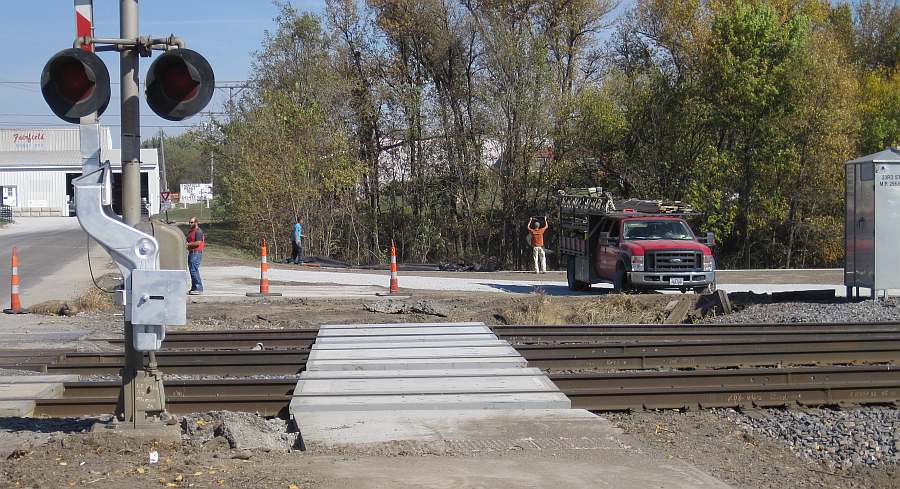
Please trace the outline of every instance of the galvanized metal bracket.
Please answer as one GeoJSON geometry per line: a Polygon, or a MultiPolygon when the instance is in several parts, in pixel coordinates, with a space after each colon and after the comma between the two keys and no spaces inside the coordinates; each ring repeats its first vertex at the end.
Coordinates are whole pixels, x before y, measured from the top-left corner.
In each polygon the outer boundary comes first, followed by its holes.
{"type": "Polygon", "coordinates": [[[189,276],[185,270],[159,270],[159,243],[154,237],[126,224],[111,210],[111,167],[108,162],[101,165],[99,155],[99,124],[81,124],[81,148],[83,164],[83,175],[73,181],[77,216],[82,228],[107,251],[122,273],[125,286],[123,300],[125,319],[134,325],[134,348],[139,351],[152,351],[160,349],[167,325],[183,325],[186,321],[186,298],[189,276]]]}

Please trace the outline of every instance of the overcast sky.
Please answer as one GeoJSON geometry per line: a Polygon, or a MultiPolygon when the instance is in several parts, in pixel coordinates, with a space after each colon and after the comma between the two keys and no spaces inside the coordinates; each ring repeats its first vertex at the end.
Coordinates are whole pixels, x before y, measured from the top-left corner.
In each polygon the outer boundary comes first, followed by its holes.
{"type": "MultiPolygon", "coordinates": [[[[49,111],[41,95],[39,82],[41,70],[49,57],[57,51],[72,46],[75,34],[73,0],[2,0],[4,27],[0,32],[0,45],[6,46],[0,62],[0,127],[21,127],[67,125],[49,111]]],[[[277,9],[270,0],[142,0],[140,4],[140,34],[161,37],[173,33],[185,39],[188,47],[199,52],[209,60],[215,72],[217,82],[239,81],[247,79],[251,53],[260,47],[265,30],[274,28],[277,9]]],[[[95,35],[99,37],[119,37],[118,0],[94,0],[95,14],[95,35]]],[[[170,122],[158,117],[142,102],[142,138],[146,138],[157,132],[160,126],[169,126],[165,133],[174,135],[185,130],[182,126],[195,124],[203,119],[200,115],[183,122],[170,122]]],[[[112,128],[115,148],[119,146],[119,85],[114,84],[110,105],[100,122],[112,128]]],[[[119,70],[117,53],[98,53],[107,64],[113,83],[117,82],[119,70]]],[[[321,12],[325,0],[293,0],[293,4],[300,9],[321,12]]],[[[229,92],[218,89],[208,111],[219,111],[229,92]]],[[[141,58],[141,77],[142,81],[153,58],[141,58]]]]}

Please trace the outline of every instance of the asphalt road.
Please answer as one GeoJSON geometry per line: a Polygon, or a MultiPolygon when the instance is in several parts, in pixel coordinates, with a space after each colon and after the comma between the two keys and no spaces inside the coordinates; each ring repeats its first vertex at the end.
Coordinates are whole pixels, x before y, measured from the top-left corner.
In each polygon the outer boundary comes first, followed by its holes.
{"type": "MultiPolygon", "coordinates": [[[[0,295],[0,305],[5,309],[9,304],[9,282],[12,248],[17,247],[19,258],[20,288],[23,305],[27,307],[51,299],[66,299],[79,296],[91,282],[87,261],[87,236],[75,218],[43,217],[39,218],[19,218],[17,222],[0,229],[0,295]]],[[[91,253],[95,274],[101,275],[107,271],[108,256],[93,243],[91,253]]]]}

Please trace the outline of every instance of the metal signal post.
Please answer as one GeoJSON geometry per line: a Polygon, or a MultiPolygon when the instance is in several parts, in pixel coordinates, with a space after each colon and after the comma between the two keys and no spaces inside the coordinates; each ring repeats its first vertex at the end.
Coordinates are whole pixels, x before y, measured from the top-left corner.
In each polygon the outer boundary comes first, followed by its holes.
{"type": "Polygon", "coordinates": [[[188,273],[179,265],[172,265],[171,255],[184,253],[184,236],[180,231],[160,228],[153,236],[136,228],[141,219],[140,188],[140,134],[139,57],[150,57],[153,50],[165,51],[150,67],[147,83],[147,103],[156,114],[168,120],[182,120],[201,111],[210,101],[215,83],[211,67],[200,54],[184,48],[184,42],[176,37],[156,38],[139,36],[138,0],[120,0],[120,37],[111,40],[93,36],[91,0],[75,0],[77,37],[73,48],[60,51],[48,61],[41,75],[42,94],[53,112],[65,121],[79,124],[83,175],[73,181],[77,216],[83,229],[107,251],[122,273],[125,289],[117,296],[124,309],[125,358],[122,372],[122,385],[115,415],[129,427],[140,428],[154,425],[154,415],[165,413],[165,398],[161,375],[156,364],[154,351],[160,350],[167,325],[185,324],[188,273]],[[99,120],[110,99],[109,72],[94,50],[120,50],[122,189],[122,219],[111,210],[112,166],[107,162],[101,162],[99,120]],[[161,262],[168,262],[170,269],[161,269],[161,262]],[[148,366],[144,365],[144,352],[149,356],[148,366]]]}

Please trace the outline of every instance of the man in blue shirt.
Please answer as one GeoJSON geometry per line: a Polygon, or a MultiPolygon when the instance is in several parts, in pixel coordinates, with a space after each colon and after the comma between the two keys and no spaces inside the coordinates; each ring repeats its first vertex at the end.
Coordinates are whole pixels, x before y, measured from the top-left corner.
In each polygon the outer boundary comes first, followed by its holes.
{"type": "Polygon", "coordinates": [[[298,216],[293,227],[291,239],[292,243],[292,256],[290,262],[296,264],[302,263],[304,254],[303,252],[302,239],[306,237],[303,233],[303,218],[298,216]]]}

